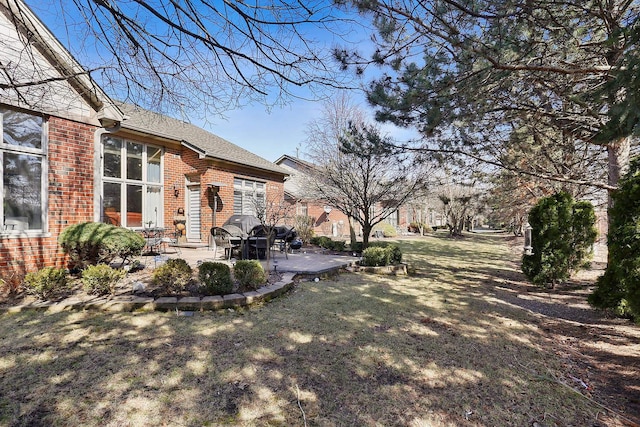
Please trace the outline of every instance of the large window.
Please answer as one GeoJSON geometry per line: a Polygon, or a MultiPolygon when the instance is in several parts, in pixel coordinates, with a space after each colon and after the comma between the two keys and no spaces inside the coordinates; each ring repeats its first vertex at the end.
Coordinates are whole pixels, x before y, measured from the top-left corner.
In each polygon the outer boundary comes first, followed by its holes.
{"type": "Polygon", "coordinates": [[[398,210],[396,210],[390,214],[385,220],[385,222],[386,222],[393,226],[399,226],[400,224],[400,218],[398,210]]]}
{"type": "Polygon", "coordinates": [[[299,202],[296,207],[296,215],[301,216],[308,216],[308,203],[306,202],[299,202]]]}
{"type": "Polygon", "coordinates": [[[3,137],[0,143],[0,164],[2,179],[0,183],[0,194],[3,202],[0,206],[0,232],[5,233],[22,232],[26,230],[33,230],[44,231],[45,216],[46,180],[46,141],[45,122],[42,117],[9,109],[4,107],[0,107],[0,129],[3,137]]]}
{"type": "Polygon", "coordinates": [[[162,148],[122,139],[106,135],[103,138],[103,185],[102,189],[103,203],[103,221],[115,225],[130,227],[155,227],[163,225],[162,196],[162,148]]]}
{"type": "Polygon", "coordinates": [[[234,214],[253,215],[258,217],[258,211],[262,209],[265,205],[265,183],[239,178],[234,178],[234,214]]]}

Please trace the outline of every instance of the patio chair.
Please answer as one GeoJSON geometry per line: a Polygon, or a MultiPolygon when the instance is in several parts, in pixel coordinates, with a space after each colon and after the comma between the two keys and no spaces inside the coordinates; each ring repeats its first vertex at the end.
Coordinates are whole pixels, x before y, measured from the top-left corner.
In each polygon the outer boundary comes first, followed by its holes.
{"type": "Polygon", "coordinates": [[[292,242],[297,238],[297,233],[293,227],[290,228],[286,226],[275,226],[273,230],[275,237],[274,241],[276,248],[280,250],[280,252],[284,252],[286,258],[288,259],[288,251],[292,242]]]}
{"type": "Polygon", "coordinates": [[[172,246],[174,247],[177,254],[182,255],[182,253],[179,245],[178,244],[178,240],[179,234],[182,232],[178,231],[175,231],[177,232],[173,233],[173,237],[170,237],[166,235],[161,238],[161,243],[164,247],[164,252],[166,255],[167,251],[167,246],[172,246]]]}
{"type": "Polygon", "coordinates": [[[231,241],[231,235],[221,227],[213,227],[211,230],[211,234],[213,239],[214,253],[214,259],[218,258],[217,257],[217,251],[219,248],[224,249],[224,258],[230,261],[233,249],[239,247],[238,245],[234,245],[231,241]]]}
{"type": "Polygon", "coordinates": [[[249,252],[249,259],[254,253],[257,260],[258,259],[265,259],[267,255],[267,251],[272,251],[275,240],[275,233],[273,230],[269,233],[266,227],[260,225],[253,228],[247,240],[249,252]]]}
{"type": "Polygon", "coordinates": [[[151,254],[154,253],[159,253],[160,246],[163,244],[162,240],[164,236],[163,230],[158,228],[143,229],[143,234],[146,243],[145,248],[146,251],[151,254]]]}

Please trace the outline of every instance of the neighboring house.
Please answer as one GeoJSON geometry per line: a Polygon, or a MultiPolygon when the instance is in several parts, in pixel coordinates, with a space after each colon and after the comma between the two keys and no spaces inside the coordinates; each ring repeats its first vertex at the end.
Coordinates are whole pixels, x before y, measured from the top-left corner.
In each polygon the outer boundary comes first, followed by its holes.
{"type": "MultiPolygon", "coordinates": [[[[314,234],[338,237],[349,236],[349,225],[347,216],[333,207],[314,197],[305,190],[309,172],[313,169],[314,165],[298,158],[287,155],[283,155],[274,162],[287,171],[289,175],[284,185],[285,199],[294,207],[295,214],[311,217],[313,220],[314,234]]],[[[402,208],[395,212],[385,221],[395,227],[401,233],[407,231],[409,222],[407,209],[402,208]]],[[[361,226],[356,221],[354,225],[357,236],[362,234],[361,226]]]]}
{"type": "MultiPolygon", "coordinates": [[[[292,206],[291,212],[295,216],[305,216],[310,217],[313,221],[313,226],[314,234],[318,235],[333,236],[337,237],[342,236],[349,236],[349,225],[347,216],[333,207],[328,205],[322,201],[314,198],[305,191],[305,181],[309,172],[314,166],[307,162],[295,157],[284,155],[275,161],[276,164],[288,172],[289,176],[284,184],[284,189],[285,201],[292,206]]],[[[358,225],[357,233],[360,234],[360,229],[358,225]]]]}
{"type": "Polygon", "coordinates": [[[283,182],[287,172],[274,164],[195,126],[128,105],[114,102],[89,78],[82,68],[21,0],[0,0],[0,53],[3,69],[0,75],[0,127],[3,137],[0,143],[0,194],[3,200],[0,210],[0,278],[18,283],[27,272],[46,266],[64,266],[66,262],[57,242],[60,232],[69,225],[86,221],[102,221],[139,230],[150,225],[175,230],[174,219],[186,218],[186,240],[208,244],[211,225],[220,225],[233,213],[255,213],[256,200],[283,197],[283,182]],[[175,218],[182,207],[186,215],[175,218]]]}

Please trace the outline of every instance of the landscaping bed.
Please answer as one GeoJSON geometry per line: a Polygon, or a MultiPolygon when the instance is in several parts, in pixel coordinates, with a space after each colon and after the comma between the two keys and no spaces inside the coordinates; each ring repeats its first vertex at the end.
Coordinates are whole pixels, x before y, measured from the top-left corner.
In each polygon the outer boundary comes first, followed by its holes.
{"type": "MultiPolygon", "coordinates": [[[[186,286],[182,292],[169,294],[159,285],[154,283],[152,279],[154,268],[146,267],[134,271],[128,272],[125,278],[116,284],[113,294],[100,298],[86,292],[79,277],[73,275],[69,276],[69,288],[46,301],[50,303],[61,302],[65,300],[82,301],[93,301],[97,299],[111,299],[121,297],[134,296],[144,298],[153,298],[170,297],[183,298],[187,297],[202,298],[209,295],[203,292],[196,279],[197,275],[194,271],[194,279],[186,286]]],[[[25,290],[20,288],[16,293],[10,293],[5,290],[0,296],[0,310],[5,310],[17,306],[34,306],[44,301],[32,295],[28,294],[25,290]]],[[[267,274],[267,279],[262,286],[267,286],[279,282],[283,277],[281,273],[271,271],[267,274]]],[[[239,284],[236,280],[230,293],[242,292],[239,284]]]]}

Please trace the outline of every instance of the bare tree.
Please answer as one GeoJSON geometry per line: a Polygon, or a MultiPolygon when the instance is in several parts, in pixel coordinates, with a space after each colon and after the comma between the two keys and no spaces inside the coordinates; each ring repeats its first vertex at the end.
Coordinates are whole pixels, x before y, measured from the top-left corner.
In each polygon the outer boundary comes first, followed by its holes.
{"type": "MultiPolygon", "coordinates": [[[[36,12],[50,23],[53,31],[75,57],[85,66],[86,70],[65,70],[55,77],[44,75],[19,75],[13,72],[17,64],[2,62],[4,72],[17,78],[3,82],[3,89],[36,88],[57,79],[71,79],[79,73],[88,73],[103,87],[118,98],[163,112],[199,112],[203,118],[211,113],[219,114],[231,108],[258,101],[268,105],[278,105],[299,94],[300,86],[318,92],[327,87],[348,87],[350,78],[333,63],[331,49],[354,35],[352,29],[360,23],[350,20],[332,3],[270,0],[259,2],[196,0],[150,2],[146,0],[123,2],[107,0],[78,0],[41,3],[27,0],[36,12]]],[[[34,21],[20,0],[1,0],[0,11],[16,22],[34,21]]],[[[28,37],[23,41],[24,57],[43,47],[28,37]]]]}
{"type": "Polygon", "coordinates": [[[351,123],[342,132],[337,141],[316,144],[311,147],[311,156],[315,164],[307,187],[319,198],[323,200],[360,224],[362,230],[364,247],[368,246],[369,236],[374,226],[388,218],[412,197],[422,194],[426,187],[428,175],[422,172],[426,169],[412,156],[388,151],[389,141],[380,134],[380,129],[362,122],[356,124],[351,123]]]}
{"type": "MultiPolygon", "coordinates": [[[[267,271],[270,271],[271,257],[271,248],[269,247],[269,242],[273,241],[276,231],[276,226],[283,224],[291,218],[293,206],[285,202],[282,197],[268,197],[264,199],[258,198],[252,199],[257,217],[261,223],[264,230],[267,244],[265,248],[265,254],[267,271]]],[[[258,246],[256,250],[258,253],[258,246]]]]}
{"type": "MultiPolygon", "coordinates": [[[[320,117],[311,121],[307,125],[307,155],[319,164],[324,164],[327,156],[334,157],[339,151],[338,145],[351,123],[362,123],[366,120],[364,111],[355,104],[346,92],[342,91],[322,104],[320,117]]],[[[355,229],[355,218],[347,212],[343,211],[348,219],[351,244],[357,241],[355,229]]],[[[316,172],[309,170],[308,176],[315,180],[316,172]]],[[[323,198],[322,191],[318,194],[311,194],[317,198],[323,198]]],[[[306,188],[316,188],[313,183],[306,188]]]]}

